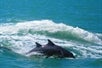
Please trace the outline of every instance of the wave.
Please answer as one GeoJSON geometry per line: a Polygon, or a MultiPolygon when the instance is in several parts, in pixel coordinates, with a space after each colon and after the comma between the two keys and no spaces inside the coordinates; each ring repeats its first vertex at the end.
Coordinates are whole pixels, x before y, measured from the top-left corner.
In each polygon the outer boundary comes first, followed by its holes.
{"type": "Polygon", "coordinates": [[[37,21],[32,21],[20,22],[13,24],[14,23],[2,25],[0,27],[0,40],[1,46],[5,46],[8,47],[14,51],[14,52],[25,55],[25,53],[32,49],[34,46],[35,48],[35,42],[38,42],[42,44],[46,44],[47,43],[47,39],[51,39],[52,41],[60,46],[64,47],[68,47],[66,48],[71,51],[78,57],[101,57],[102,53],[102,41],[101,34],[98,34],[92,33],[78,27],[74,27],[67,25],[66,25],[62,23],[56,23],[50,20],[35,20],[37,21]]]}
{"type": "Polygon", "coordinates": [[[20,35],[33,34],[38,34],[50,36],[54,36],[58,38],[73,39],[73,40],[76,39],[80,39],[81,41],[81,39],[91,42],[98,44],[102,44],[102,40],[97,36],[99,35],[95,35],[95,34],[84,30],[78,27],[74,27],[63,24],[64,23],[57,24],[50,20],[43,20],[39,21],[34,21],[22,22],[18,23],[15,25],[1,26],[0,29],[0,34],[16,34],[20,35]]]}

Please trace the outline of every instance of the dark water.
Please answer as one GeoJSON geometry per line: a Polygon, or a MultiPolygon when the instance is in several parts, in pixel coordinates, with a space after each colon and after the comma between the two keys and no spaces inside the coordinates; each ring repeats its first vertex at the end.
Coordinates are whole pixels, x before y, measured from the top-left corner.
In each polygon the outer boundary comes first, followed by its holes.
{"type": "Polygon", "coordinates": [[[66,0],[0,0],[0,46],[5,47],[10,49],[0,48],[0,68],[53,68],[68,68],[66,67],[73,68],[102,68],[102,4],[102,0],[70,0],[72,1],[66,0]],[[73,53],[76,57],[76,59],[72,59],[64,58],[65,59],[47,58],[47,59],[42,57],[42,56],[38,58],[39,57],[34,57],[26,56],[25,53],[35,47],[35,42],[38,42],[42,44],[46,44],[47,43],[47,39],[51,39],[54,43],[60,46],[65,48],[73,53]]]}

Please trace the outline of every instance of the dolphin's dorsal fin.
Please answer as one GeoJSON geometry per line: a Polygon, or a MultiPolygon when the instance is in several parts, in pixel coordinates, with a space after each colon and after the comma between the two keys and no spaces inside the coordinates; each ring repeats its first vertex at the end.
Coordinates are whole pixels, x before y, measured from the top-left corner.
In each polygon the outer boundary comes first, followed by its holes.
{"type": "Polygon", "coordinates": [[[36,43],[36,47],[41,47],[42,45],[36,42],[34,43],[36,43]]]}
{"type": "Polygon", "coordinates": [[[48,39],[48,44],[46,45],[54,46],[55,45],[52,41],[48,39]]]}

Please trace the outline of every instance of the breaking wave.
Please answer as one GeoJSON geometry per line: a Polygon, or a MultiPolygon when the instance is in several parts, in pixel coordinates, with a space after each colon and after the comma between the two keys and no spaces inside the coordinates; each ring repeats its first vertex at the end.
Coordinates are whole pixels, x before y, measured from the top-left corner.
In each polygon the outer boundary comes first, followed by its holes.
{"type": "Polygon", "coordinates": [[[19,22],[15,24],[12,23],[8,24],[1,24],[0,27],[0,45],[3,46],[7,47],[11,49],[15,52],[23,55],[30,50],[35,47],[35,42],[38,42],[42,44],[46,44],[47,43],[47,39],[51,39],[54,43],[60,45],[58,46],[67,47],[67,49],[71,51],[78,57],[89,58],[89,57],[93,58],[97,58],[101,57],[102,59],[102,34],[98,34],[90,32],[87,31],[78,27],[75,27],[71,26],[61,23],[56,23],[50,20],[37,20],[35,21],[29,21],[23,22],[19,22]]]}

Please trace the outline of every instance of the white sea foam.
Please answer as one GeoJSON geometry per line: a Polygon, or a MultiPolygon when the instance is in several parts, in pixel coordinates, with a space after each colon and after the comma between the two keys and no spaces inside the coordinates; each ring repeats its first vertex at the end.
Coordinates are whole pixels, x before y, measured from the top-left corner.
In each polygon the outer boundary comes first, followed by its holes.
{"type": "Polygon", "coordinates": [[[1,45],[3,45],[10,46],[13,51],[17,53],[25,55],[25,53],[26,53],[30,50],[35,47],[35,42],[38,42],[42,44],[43,45],[45,45],[47,43],[47,39],[51,39],[54,43],[60,46],[67,47],[68,47],[70,50],[71,48],[73,53],[73,49],[76,55],[80,53],[81,54],[77,56],[80,57],[95,57],[93,58],[97,57],[101,57],[102,55],[102,48],[99,47],[102,46],[102,40],[99,35],[89,32],[78,27],[74,27],[67,25],[66,25],[62,23],[56,23],[50,20],[40,20],[38,21],[34,21],[20,22],[16,24],[1,25],[0,28],[0,41],[1,45]],[[50,33],[54,33],[59,31],[61,32],[65,31],[64,32],[72,33],[70,34],[75,35],[84,40],[90,42],[95,43],[94,45],[91,45],[90,43],[85,44],[81,43],[76,40],[78,42],[74,42],[73,40],[66,41],[68,40],[63,39],[59,39],[52,37],[51,37],[44,35],[34,33],[34,34],[29,33],[29,30],[32,30],[36,32],[37,31],[48,31],[50,33]],[[17,34],[21,31],[22,35],[17,34]],[[96,43],[97,45],[95,45],[96,43]]]}
{"type": "Polygon", "coordinates": [[[74,34],[72,35],[76,35],[81,38],[87,41],[96,43],[97,44],[101,44],[102,46],[102,41],[96,34],[89,32],[77,27],[73,27],[68,25],[66,25],[62,23],[57,24],[50,20],[42,20],[40,21],[34,21],[20,22],[14,25],[2,26],[0,28],[0,34],[15,34],[19,32],[20,31],[22,31],[28,34],[27,32],[31,29],[34,31],[43,31],[54,32],[52,33],[59,31],[64,31],[74,34]]]}

